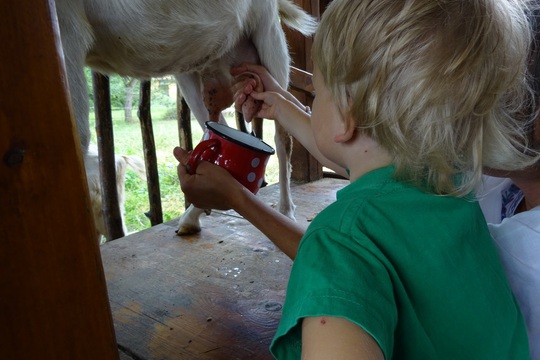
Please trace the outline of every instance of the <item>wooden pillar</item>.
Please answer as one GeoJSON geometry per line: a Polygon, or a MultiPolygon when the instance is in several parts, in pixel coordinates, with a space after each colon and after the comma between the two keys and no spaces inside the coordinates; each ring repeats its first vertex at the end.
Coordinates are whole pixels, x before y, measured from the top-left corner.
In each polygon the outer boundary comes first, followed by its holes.
{"type": "Polygon", "coordinates": [[[119,359],[99,248],[96,237],[80,149],[66,89],[66,77],[59,51],[58,25],[53,0],[22,1],[18,0],[2,0],[0,7],[0,33],[4,34],[0,59],[0,177],[0,346],[3,359],[119,359]]]}
{"type": "Polygon", "coordinates": [[[319,0],[319,8],[321,16],[322,14],[326,8],[331,2],[333,0],[319,0]]]}
{"type": "Polygon", "coordinates": [[[180,88],[177,84],[177,112],[178,122],[179,142],[179,146],[189,151],[193,150],[193,144],[191,124],[191,111],[188,106],[180,91],[180,88]]]}
{"type": "MultiPolygon", "coordinates": [[[[323,177],[322,166],[298,141],[294,140],[292,158],[292,179],[296,181],[305,182],[315,181],[323,177]]],[[[311,51],[312,39],[304,37],[301,33],[285,28],[292,60],[292,65],[297,68],[313,73],[313,64],[311,58],[311,51]]],[[[308,12],[317,17],[320,12],[319,4],[319,0],[295,0],[296,3],[308,12]]],[[[311,98],[304,92],[298,91],[294,89],[289,90],[304,104],[311,106],[311,98]]]]}
{"type": "Polygon", "coordinates": [[[122,219],[117,188],[116,163],[114,145],[113,125],[111,109],[110,92],[110,81],[108,76],[92,71],[92,79],[95,109],[97,141],[98,142],[99,158],[100,181],[102,192],[102,212],[108,216],[104,216],[104,222],[107,233],[107,241],[111,241],[125,236],[123,229],[122,219]]]}
{"type": "Polygon", "coordinates": [[[151,84],[149,80],[145,80],[140,82],[140,95],[138,115],[140,121],[147,177],[148,190],[150,207],[150,211],[146,214],[149,218],[152,226],[163,223],[163,214],[161,201],[159,177],[157,163],[157,159],[151,114],[151,103],[150,98],[151,84]]]}

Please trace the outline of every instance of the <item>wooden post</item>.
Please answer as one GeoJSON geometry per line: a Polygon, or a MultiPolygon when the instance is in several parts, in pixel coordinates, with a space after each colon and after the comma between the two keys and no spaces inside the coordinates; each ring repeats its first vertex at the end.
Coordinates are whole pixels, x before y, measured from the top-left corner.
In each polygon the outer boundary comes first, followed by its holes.
{"type": "Polygon", "coordinates": [[[157,158],[155,150],[155,143],[153,131],[150,107],[150,81],[141,81],[140,86],[140,96],[138,116],[141,124],[141,128],[146,168],[150,210],[147,216],[149,217],[152,227],[163,222],[163,216],[160,191],[159,176],[157,165],[157,158]]]}
{"type": "Polygon", "coordinates": [[[60,49],[58,24],[53,0],[22,1],[18,0],[3,0],[0,6],[0,32],[3,36],[3,53],[0,57],[0,168],[0,325],[0,346],[3,359],[119,359],[99,248],[97,242],[79,144],[67,93],[66,75],[60,49]]]}
{"type": "Polygon", "coordinates": [[[109,77],[92,71],[92,77],[96,122],[96,128],[99,156],[100,179],[102,192],[103,213],[108,215],[103,217],[107,234],[107,242],[125,236],[122,225],[122,219],[119,206],[119,201],[117,187],[116,166],[114,145],[113,126],[111,110],[110,91],[110,84],[109,77]]]}
{"type": "MultiPolygon", "coordinates": [[[[181,95],[180,87],[176,83],[177,89],[177,112],[178,124],[179,142],[179,146],[189,151],[193,150],[193,143],[191,123],[191,111],[186,102],[182,94],[181,95]]],[[[189,207],[190,203],[184,200],[184,206],[186,210],[189,207]]]]}
{"type": "Polygon", "coordinates": [[[191,112],[185,100],[181,94],[179,86],[177,84],[177,111],[178,121],[179,143],[181,147],[189,151],[193,150],[193,144],[191,124],[191,112]]]}

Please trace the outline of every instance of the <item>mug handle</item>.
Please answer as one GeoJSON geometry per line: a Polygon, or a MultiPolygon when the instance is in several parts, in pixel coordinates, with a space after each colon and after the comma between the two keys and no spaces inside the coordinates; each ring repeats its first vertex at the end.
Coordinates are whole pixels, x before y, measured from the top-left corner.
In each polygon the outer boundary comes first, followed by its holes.
{"type": "Polygon", "coordinates": [[[186,167],[187,172],[192,175],[194,174],[199,163],[203,160],[210,160],[202,156],[209,150],[213,153],[216,153],[218,148],[220,144],[219,140],[215,139],[209,139],[199,143],[192,152],[187,162],[186,167]]]}

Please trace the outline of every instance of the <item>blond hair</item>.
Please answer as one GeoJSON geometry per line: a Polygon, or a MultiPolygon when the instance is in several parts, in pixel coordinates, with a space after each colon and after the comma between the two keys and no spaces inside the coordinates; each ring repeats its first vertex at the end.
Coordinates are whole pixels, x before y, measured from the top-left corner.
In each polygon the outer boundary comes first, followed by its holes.
{"type": "Polygon", "coordinates": [[[511,170],[521,169],[537,161],[538,157],[528,149],[525,129],[530,119],[524,119],[522,111],[533,99],[527,80],[527,56],[531,39],[531,31],[527,16],[526,0],[398,0],[356,1],[334,0],[323,15],[313,46],[313,58],[342,112],[354,118],[360,131],[375,139],[393,155],[397,176],[438,194],[466,195],[473,190],[480,178],[484,167],[511,170]]]}

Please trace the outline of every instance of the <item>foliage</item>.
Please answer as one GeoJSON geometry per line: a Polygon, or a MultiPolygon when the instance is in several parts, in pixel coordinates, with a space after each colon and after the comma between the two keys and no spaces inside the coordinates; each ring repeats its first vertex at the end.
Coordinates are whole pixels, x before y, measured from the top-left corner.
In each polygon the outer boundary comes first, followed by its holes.
{"type": "MultiPolygon", "coordinates": [[[[123,108],[124,106],[126,91],[125,92],[126,87],[130,80],[131,79],[122,77],[116,75],[112,75],[108,77],[110,82],[111,106],[113,108],[123,108]]],[[[87,81],[89,92],[89,99],[90,107],[94,109],[94,96],[92,88],[92,76],[90,68],[85,68],[85,74],[87,81]]],[[[133,100],[133,106],[138,108],[139,88],[135,86],[133,100]]]]}
{"type": "MultiPolygon", "coordinates": [[[[176,100],[169,95],[169,86],[176,83],[173,77],[166,77],[159,79],[153,79],[151,88],[152,98],[152,104],[158,107],[166,107],[170,108],[176,106],[176,100]]],[[[109,78],[110,83],[111,105],[113,109],[123,108],[124,106],[126,95],[126,87],[128,86],[131,79],[117,75],[110,75],[109,78]]],[[[85,76],[88,84],[90,107],[94,108],[94,97],[92,87],[92,72],[87,66],[85,69],[85,76]]],[[[133,107],[136,109],[138,105],[140,89],[138,85],[134,88],[133,99],[133,107]]]]}
{"type": "Polygon", "coordinates": [[[164,77],[166,78],[153,79],[151,88],[152,100],[152,104],[157,104],[162,107],[171,108],[176,109],[176,99],[169,93],[169,89],[171,85],[176,86],[176,83],[173,77],[164,77]]]}

